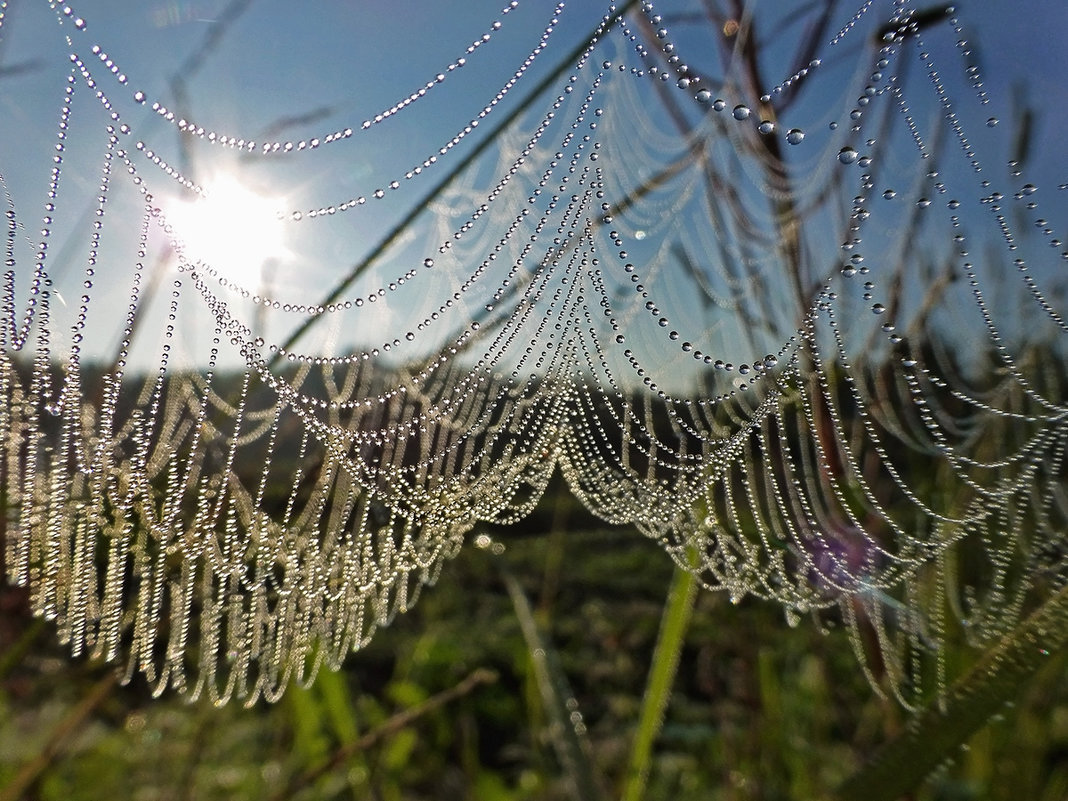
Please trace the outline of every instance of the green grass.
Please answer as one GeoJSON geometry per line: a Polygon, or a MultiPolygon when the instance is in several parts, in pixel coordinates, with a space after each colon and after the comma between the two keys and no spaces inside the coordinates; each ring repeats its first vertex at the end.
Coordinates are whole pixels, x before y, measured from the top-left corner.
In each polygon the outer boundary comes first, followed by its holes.
{"type": "MultiPolygon", "coordinates": [[[[492,533],[506,551],[466,549],[416,605],[336,673],[323,673],[308,690],[293,689],[279,705],[216,707],[169,697],[153,701],[142,686],[111,687],[61,743],[22,797],[37,799],[342,799],[575,799],[576,769],[606,797],[657,801],[828,798],[886,744],[907,731],[908,714],[874,694],[860,673],[844,630],[807,623],[791,628],[778,607],[748,600],[736,606],[719,594],[693,592],[658,546],[632,531],[602,528],[565,495],[552,493],[526,528],[492,533]],[[582,733],[553,724],[562,712],[582,714],[582,733]],[[535,624],[543,666],[537,666],[523,618],[535,624]],[[566,521],[566,529],[543,537],[553,520],[566,521]],[[517,591],[528,608],[516,615],[517,591]]],[[[1068,685],[1063,652],[1041,657],[1038,672],[1008,680],[971,721],[975,733],[957,732],[960,744],[944,741],[931,778],[913,769],[914,801],[1061,799],[1068,788],[1068,685]]],[[[66,658],[46,636],[18,652],[17,637],[35,624],[10,604],[0,653],[18,653],[0,684],[0,796],[76,708],[90,698],[108,668],[66,658]]],[[[878,772],[853,779],[865,798],[893,797],[878,772]]],[[[915,751],[908,751],[887,774],[901,778],[915,751]]],[[[914,738],[912,747],[927,755],[935,739],[914,738]]],[[[976,655],[955,644],[954,661],[974,661],[976,655]]],[[[9,602],[20,591],[4,589],[9,602]]]]}

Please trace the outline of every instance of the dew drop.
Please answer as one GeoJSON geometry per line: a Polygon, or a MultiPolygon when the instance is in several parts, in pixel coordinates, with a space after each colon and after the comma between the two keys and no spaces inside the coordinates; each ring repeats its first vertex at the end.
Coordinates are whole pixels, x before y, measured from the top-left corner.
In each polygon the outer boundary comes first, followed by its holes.
{"type": "Polygon", "coordinates": [[[750,115],[750,109],[743,104],[740,104],[735,106],[732,112],[734,118],[739,121],[747,119],[750,115]]]}
{"type": "Polygon", "coordinates": [[[701,103],[708,103],[711,99],[711,92],[706,89],[702,89],[695,94],[695,100],[701,103]]]}
{"type": "Polygon", "coordinates": [[[766,135],[771,134],[775,130],[775,126],[774,122],[767,120],[762,120],[758,126],[758,130],[761,134],[766,135]]]}
{"type": "Polygon", "coordinates": [[[787,142],[792,145],[797,145],[801,143],[805,136],[804,131],[798,128],[794,128],[789,130],[786,136],[787,142]]]}
{"type": "Polygon", "coordinates": [[[718,112],[724,110],[726,105],[725,101],[721,99],[716,99],[713,104],[714,110],[718,112]]]}
{"type": "Polygon", "coordinates": [[[857,160],[858,154],[853,148],[846,146],[841,149],[838,154],[838,160],[844,164],[852,164],[857,160]]]}

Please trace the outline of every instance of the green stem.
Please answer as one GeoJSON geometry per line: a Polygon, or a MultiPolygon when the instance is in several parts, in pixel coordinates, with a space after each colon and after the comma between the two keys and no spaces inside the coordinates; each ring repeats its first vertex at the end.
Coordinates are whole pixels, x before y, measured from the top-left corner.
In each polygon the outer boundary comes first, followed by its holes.
{"type": "Polygon", "coordinates": [[[905,731],[889,744],[867,765],[856,773],[839,788],[835,797],[843,800],[861,798],[871,801],[891,801],[918,787],[929,774],[946,760],[954,756],[971,735],[983,726],[1009,702],[1017,696],[1023,684],[1048,662],[1049,655],[1068,644],[1068,590],[1067,586],[1051,598],[1025,621],[984,654],[977,664],[941,698],[934,701],[910,720],[905,731]]]}
{"type": "Polygon", "coordinates": [[[662,725],[665,711],[670,697],[696,596],[697,580],[693,573],[678,566],[674,574],[662,618],[627,771],[622,801],[640,801],[644,796],[651,765],[653,745],[662,725]]]}

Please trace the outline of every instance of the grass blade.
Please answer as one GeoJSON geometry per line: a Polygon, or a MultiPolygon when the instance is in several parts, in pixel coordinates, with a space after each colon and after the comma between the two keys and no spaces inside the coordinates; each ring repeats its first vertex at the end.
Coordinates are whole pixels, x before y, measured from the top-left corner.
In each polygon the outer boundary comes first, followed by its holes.
{"type": "Polygon", "coordinates": [[[665,712],[671,693],[696,596],[697,581],[692,572],[676,567],[663,614],[632,748],[622,797],[623,801],[641,801],[644,795],[651,765],[653,744],[661,728],[665,712]]]}
{"type": "Polygon", "coordinates": [[[572,693],[556,652],[542,635],[526,595],[514,576],[502,564],[501,573],[514,607],[521,630],[530,654],[532,667],[544,708],[550,722],[551,739],[566,776],[570,781],[573,796],[578,801],[603,801],[606,797],[587,750],[588,746],[571,717],[575,711],[572,693]]]}
{"type": "Polygon", "coordinates": [[[903,733],[890,743],[866,766],[857,772],[840,787],[836,797],[842,799],[864,798],[868,801],[892,801],[919,786],[928,775],[946,760],[956,755],[963,744],[1019,693],[1021,688],[1049,659],[1051,654],[1068,644],[1068,587],[1065,587],[981,657],[978,663],[948,691],[941,703],[936,698],[929,707],[914,716],[903,733]]]}

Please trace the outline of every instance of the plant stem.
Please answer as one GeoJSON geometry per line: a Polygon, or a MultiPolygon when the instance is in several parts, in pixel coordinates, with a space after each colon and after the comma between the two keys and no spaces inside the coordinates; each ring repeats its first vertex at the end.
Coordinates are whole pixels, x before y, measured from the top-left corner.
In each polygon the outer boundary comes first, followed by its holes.
{"type": "Polygon", "coordinates": [[[679,659],[696,597],[697,581],[694,573],[676,566],[662,618],[627,771],[622,801],[641,801],[644,795],[651,765],[653,744],[661,728],[677,671],[679,659]]]}
{"type": "Polygon", "coordinates": [[[514,606],[519,624],[530,654],[531,664],[544,708],[550,722],[551,741],[555,747],[566,777],[570,780],[572,793],[577,801],[597,801],[606,797],[596,774],[587,750],[589,745],[581,736],[572,716],[577,710],[570,688],[556,652],[542,635],[526,595],[516,579],[504,566],[500,565],[501,574],[514,606]]]}
{"type": "Polygon", "coordinates": [[[110,669],[92,688],[88,694],[54,727],[40,753],[20,769],[12,781],[0,791],[0,801],[16,801],[26,797],[26,792],[50,766],[56,756],[60,753],[67,738],[78,729],[99,705],[108,697],[118,681],[118,674],[110,669]]]}
{"type": "Polygon", "coordinates": [[[498,677],[495,671],[479,667],[457,684],[430,697],[422,703],[399,712],[355,740],[340,747],[327,759],[296,777],[274,795],[270,797],[271,801],[281,801],[292,797],[299,791],[344,763],[355,754],[368,749],[382,739],[396,733],[420,718],[471,692],[481,685],[496,682],[498,677]]]}
{"type": "Polygon", "coordinates": [[[904,732],[888,744],[871,762],[856,773],[839,788],[835,797],[843,800],[861,798],[871,801],[892,801],[920,785],[927,776],[941,764],[955,755],[968,738],[1017,695],[1022,685],[1048,661],[1050,654],[1068,645],[1068,587],[1064,587],[983,656],[978,663],[940,699],[936,699],[909,721],[904,732]]]}

